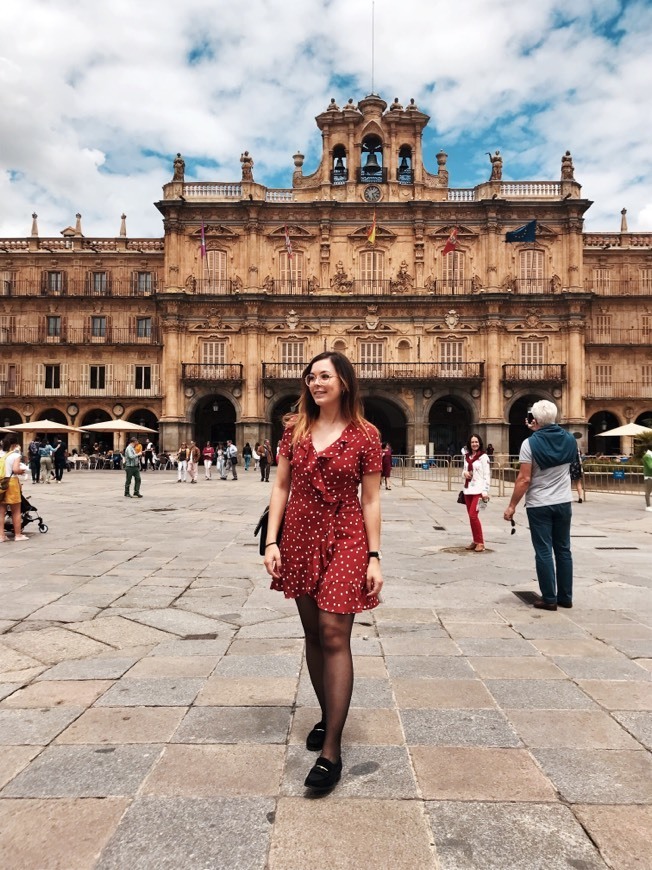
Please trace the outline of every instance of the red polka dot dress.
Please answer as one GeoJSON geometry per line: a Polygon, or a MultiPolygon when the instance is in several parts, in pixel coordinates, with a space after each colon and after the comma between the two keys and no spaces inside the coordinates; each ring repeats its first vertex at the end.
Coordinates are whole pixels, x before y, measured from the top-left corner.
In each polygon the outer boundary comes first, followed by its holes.
{"type": "Polygon", "coordinates": [[[349,424],[339,438],[320,454],[316,452],[309,434],[297,444],[291,445],[292,429],[287,429],[280,444],[279,453],[291,462],[291,490],[286,508],[281,543],[282,577],[272,581],[271,588],[283,592],[286,598],[295,598],[307,594],[312,596],[320,609],[330,612],[351,614],[374,608],[379,604],[378,596],[368,596],[364,588],[368,563],[368,545],[358,490],[364,473],[377,473],[381,471],[381,447],[378,435],[349,424]]]}

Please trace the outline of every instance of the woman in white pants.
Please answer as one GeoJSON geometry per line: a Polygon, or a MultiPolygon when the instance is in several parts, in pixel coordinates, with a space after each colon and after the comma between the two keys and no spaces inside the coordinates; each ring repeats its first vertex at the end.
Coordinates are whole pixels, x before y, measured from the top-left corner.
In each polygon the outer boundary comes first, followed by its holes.
{"type": "Polygon", "coordinates": [[[188,449],[186,443],[187,442],[182,442],[178,451],[177,456],[178,483],[187,482],[188,449]]]}
{"type": "Polygon", "coordinates": [[[207,442],[202,452],[204,464],[205,476],[205,480],[211,480],[211,468],[215,452],[210,442],[207,442]]]}

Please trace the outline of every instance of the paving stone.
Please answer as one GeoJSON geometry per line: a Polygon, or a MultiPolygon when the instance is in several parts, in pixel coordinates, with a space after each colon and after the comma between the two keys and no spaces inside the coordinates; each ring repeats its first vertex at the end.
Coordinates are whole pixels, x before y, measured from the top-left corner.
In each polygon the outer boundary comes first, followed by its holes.
{"type": "Polygon", "coordinates": [[[77,623],[72,626],[75,630],[87,635],[113,647],[119,649],[131,646],[153,643],[153,644],[170,639],[170,634],[121,617],[116,616],[93,620],[89,623],[77,623]]]}
{"type": "Polygon", "coordinates": [[[612,714],[616,720],[622,724],[634,737],[638,741],[652,751],[652,713],[648,712],[616,712],[612,714]]]}
{"type": "Polygon", "coordinates": [[[463,657],[435,657],[431,658],[423,656],[386,656],[386,666],[391,678],[403,677],[447,679],[472,679],[475,675],[468,662],[463,657]]]}
{"type": "Polygon", "coordinates": [[[512,747],[520,745],[520,741],[514,730],[502,712],[495,710],[456,710],[405,709],[400,712],[405,734],[407,745],[486,746],[512,747]]]}
{"type": "Polygon", "coordinates": [[[243,626],[238,632],[238,638],[303,638],[304,634],[299,620],[294,616],[290,619],[285,619],[243,626]]]}
{"type": "MultiPolygon", "coordinates": [[[[359,678],[355,677],[351,705],[352,707],[385,708],[394,706],[393,697],[390,682],[386,680],[370,678],[359,678]]],[[[300,681],[296,701],[299,706],[312,706],[315,702],[315,694],[307,677],[300,681]]]]}
{"type": "Polygon", "coordinates": [[[233,640],[228,650],[229,656],[237,655],[248,656],[271,656],[293,654],[301,656],[304,645],[303,640],[298,638],[242,638],[238,637],[233,640]]]}
{"type": "MultiPolygon", "coordinates": [[[[347,746],[351,744],[382,745],[401,745],[404,741],[401,724],[397,711],[392,709],[380,709],[352,708],[349,712],[344,730],[343,739],[347,746]]],[[[305,745],[306,737],[316,722],[320,721],[321,715],[318,707],[301,707],[296,710],[293,719],[289,740],[291,744],[305,745]]]]}
{"type": "Polygon", "coordinates": [[[215,675],[221,677],[298,677],[301,664],[301,654],[290,654],[274,656],[254,656],[232,655],[227,654],[221,660],[215,670],[215,675]]]}
{"type": "Polygon", "coordinates": [[[648,657],[652,656],[652,641],[648,639],[634,639],[630,640],[626,640],[612,641],[614,648],[632,658],[648,657]]]}
{"type": "Polygon", "coordinates": [[[31,619],[56,622],[69,623],[92,619],[97,615],[99,608],[88,605],[78,604],[68,604],[54,603],[39,609],[30,614],[27,619],[31,619]]]}
{"type": "Polygon", "coordinates": [[[224,622],[180,609],[170,608],[162,610],[138,610],[133,613],[132,619],[141,624],[161,630],[170,634],[182,636],[216,633],[226,627],[224,622]]]}
{"type": "Polygon", "coordinates": [[[291,716],[290,708],[276,707],[200,707],[190,709],[172,739],[173,743],[205,744],[214,743],[253,743],[264,744],[285,743],[289,728],[291,716]]]}
{"type": "Polygon", "coordinates": [[[506,621],[496,609],[480,608],[468,608],[462,606],[458,608],[442,607],[436,608],[436,615],[447,629],[449,625],[457,623],[479,623],[505,625],[506,621]]]}
{"type": "Polygon", "coordinates": [[[268,848],[275,803],[271,798],[251,797],[170,798],[149,796],[137,799],[129,808],[96,866],[96,870],[171,870],[188,867],[189,857],[196,868],[237,868],[241,870],[257,870],[264,867],[268,848]]]}
{"type": "Polygon", "coordinates": [[[561,794],[563,798],[571,803],[622,804],[652,804],[652,761],[646,751],[561,749],[535,749],[532,753],[561,794]]]}
{"type": "Polygon", "coordinates": [[[652,676],[646,669],[624,657],[618,658],[582,658],[570,656],[566,657],[555,657],[554,662],[560,668],[569,676],[574,679],[619,680],[636,680],[649,681],[652,676]]]}
{"type": "Polygon", "coordinates": [[[485,684],[498,703],[500,707],[514,709],[524,708],[529,709],[572,709],[595,708],[594,702],[575,685],[569,681],[549,680],[486,680],[485,684]]]}
{"type": "Polygon", "coordinates": [[[2,700],[14,693],[19,689],[19,685],[15,683],[0,683],[0,700],[2,700]]]}
{"type": "Polygon", "coordinates": [[[220,659],[220,656],[186,656],[182,657],[168,656],[150,656],[142,659],[132,667],[129,673],[129,679],[153,677],[168,677],[172,678],[189,677],[208,677],[215,668],[220,659]]]}
{"type": "MultiPolygon", "coordinates": [[[[5,785],[25,767],[41,750],[41,746],[4,746],[0,752],[0,789],[5,785]]],[[[2,803],[0,800],[0,807],[2,803]]]]}
{"type": "Polygon", "coordinates": [[[547,680],[554,679],[561,680],[565,679],[564,673],[550,661],[541,655],[537,657],[473,657],[468,659],[469,663],[478,676],[484,679],[510,679],[547,680]]]}
{"type": "Polygon", "coordinates": [[[645,639],[652,640],[652,628],[642,624],[633,622],[620,625],[609,625],[593,626],[590,630],[591,634],[598,639],[606,642],[627,641],[633,639],[645,639]]]}
{"type": "Polygon", "coordinates": [[[629,749],[633,750],[639,748],[634,740],[608,714],[601,710],[512,710],[507,713],[509,719],[519,736],[527,746],[537,748],[564,748],[629,749]]]}
{"type": "MultiPolygon", "coordinates": [[[[343,765],[342,778],[332,796],[338,798],[413,799],[418,795],[407,751],[404,746],[369,746],[344,743],[342,751],[343,765]]],[[[291,796],[307,795],[304,785],[305,778],[317,759],[317,754],[306,751],[305,746],[293,745],[288,747],[281,794],[291,796]]]]}
{"type": "Polygon", "coordinates": [[[132,679],[125,677],[113,685],[97,702],[96,706],[151,706],[155,707],[178,706],[187,706],[191,704],[204,683],[204,679],[180,677],[176,678],[166,678],[132,679]]]}
{"type": "Polygon", "coordinates": [[[480,680],[460,680],[412,679],[394,678],[392,683],[398,706],[402,708],[443,708],[466,709],[495,708],[496,704],[493,698],[480,680]]]}
{"type": "Polygon", "coordinates": [[[100,852],[113,833],[128,804],[125,798],[87,799],[32,800],[28,799],[0,801],[0,864],[8,870],[15,868],[61,868],[67,870],[91,870],[100,852]]]}
{"type": "Polygon", "coordinates": [[[364,678],[378,678],[387,679],[388,675],[383,657],[357,656],[353,655],[353,662],[355,679],[364,678]]]}
{"type": "Polygon", "coordinates": [[[113,658],[104,658],[100,657],[62,662],[47,670],[39,676],[39,681],[47,681],[52,680],[57,681],[70,680],[74,681],[85,680],[107,680],[118,679],[130,669],[139,659],[134,656],[117,656],[113,658]]]}
{"type": "Polygon", "coordinates": [[[30,664],[37,659],[36,663],[55,664],[61,661],[86,657],[106,650],[106,646],[71,630],[53,627],[39,630],[27,631],[2,636],[3,645],[10,647],[24,656],[29,658],[30,664]]]}
{"type": "Polygon", "coordinates": [[[592,639],[563,638],[553,639],[533,639],[532,644],[543,654],[554,657],[574,656],[587,657],[615,657],[619,654],[605,643],[592,639]]]}
{"type": "Polygon", "coordinates": [[[232,631],[221,632],[218,638],[201,640],[179,639],[163,642],[152,649],[150,656],[172,656],[176,657],[191,656],[222,656],[231,645],[232,631]]]}
{"type": "Polygon", "coordinates": [[[513,629],[525,639],[579,638],[580,639],[591,639],[586,631],[568,619],[562,618],[554,621],[547,619],[543,619],[539,621],[530,620],[526,622],[517,622],[513,623],[513,629]]]}
{"type": "Polygon", "coordinates": [[[276,796],[279,791],[285,756],[285,747],[278,745],[250,745],[167,746],[142,787],[142,793],[150,795],[191,797],[230,796],[276,796]]]}
{"type": "Polygon", "coordinates": [[[59,733],[73,721],[83,712],[84,708],[80,707],[67,707],[54,709],[0,709],[0,745],[46,745],[59,733]]]}
{"type": "Polygon", "coordinates": [[[588,870],[607,870],[605,864],[569,809],[561,805],[444,802],[426,803],[426,810],[430,819],[441,870],[469,870],[480,867],[484,870],[536,870],[568,870],[571,866],[588,870]]]}
{"type": "Polygon", "coordinates": [[[458,644],[464,656],[475,657],[485,657],[489,656],[512,657],[537,656],[537,650],[527,641],[520,638],[509,639],[493,638],[468,638],[458,640],[458,644]]]}
{"type": "Polygon", "coordinates": [[[12,684],[24,685],[36,678],[46,670],[48,666],[42,665],[39,667],[16,671],[9,671],[2,673],[1,678],[4,684],[12,684]]]}
{"type": "Polygon", "coordinates": [[[384,653],[388,656],[431,656],[435,657],[446,656],[457,656],[461,653],[458,646],[451,638],[439,637],[429,637],[405,635],[399,637],[382,637],[381,642],[384,653]]]}
{"type": "Polygon", "coordinates": [[[169,741],[186,713],[186,708],[176,707],[155,707],[135,708],[131,707],[99,708],[95,707],[87,710],[57,737],[56,744],[124,744],[143,743],[147,744],[162,743],[169,741]]]}
{"type": "Polygon", "coordinates": [[[652,806],[590,806],[576,805],[572,809],[611,866],[620,870],[640,870],[652,866],[652,839],[649,834],[652,829],[652,806]]]}
{"type": "Polygon", "coordinates": [[[15,692],[0,705],[3,709],[8,708],[29,708],[88,707],[112,685],[112,681],[107,680],[103,681],[46,681],[34,683],[15,692]]]}
{"type": "Polygon", "coordinates": [[[543,774],[527,751],[520,749],[461,747],[412,746],[410,750],[419,787],[425,800],[501,801],[518,802],[522,801],[545,802],[557,801],[552,784],[543,774]]]}
{"type": "Polygon", "coordinates": [[[382,606],[375,610],[373,614],[375,622],[380,625],[383,623],[405,623],[411,626],[418,624],[423,624],[428,625],[439,624],[439,620],[433,609],[429,608],[405,608],[382,606]]]}
{"type": "Polygon", "coordinates": [[[1,797],[87,797],[126,796],[135,794],[145,776],[160,754],[162,747],[155,745],[139,746],[52,746],[47,748],[1,792],[1,797]]]}
{"type": "Polygon", "coordinates": [[[294,702],[297,689],[297,678],[261,677],[222,677],[214,676],[209,678],[195,700],[195,706],[291,706],[294,702]]]}
{"type": "Polygon", "coordinates": [[[513,639],[517,639],[518,636],[512,627],[504,623],[491,623],[471,622],[467,623],[459,622],[452,622],[447,625],[448,632],[454,640],[465,639],[494,638],[513,639]]]}
{"type": "Polygon", "coordinates": [[[578,683],[583,691],[605,708],[615,710],[652,710],[652,682],[617,681],[601,680],[579,680],[578,683]]]}
{"type": "Polygon", "coordinates": [[[331,867],[340,870],[358,870],[370,866],[370,853],[373,852],[373,867],[377,870],[433,870],[438,866],[430,842],[430,835],[420,807],[415,801],[408,801],[360,799],[355,802],[355,812],[351,812],[351,801],[341,798],[339,785],[334,796],[318,800],[306,800],[302,798],[281,798],[278,803],[268,865],[270,870],[304,870],[308,868],[331,867]],[[360,818],[374,819],[373,848],[368,838],[360,835],[360,818]],[[306,830],[337,831],[337,837],[317,837],[305,836],[306,830]]]}

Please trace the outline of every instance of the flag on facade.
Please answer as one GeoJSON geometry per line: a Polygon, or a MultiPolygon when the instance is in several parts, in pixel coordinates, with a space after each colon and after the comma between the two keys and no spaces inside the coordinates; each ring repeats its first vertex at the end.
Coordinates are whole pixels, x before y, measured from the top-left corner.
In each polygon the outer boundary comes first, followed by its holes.
{"type": "Polygon", "coordinates": [[[375,244],[376,236],[376,212],[374,208],[373,219],[372,223],[367,233],[367,239],[369,244],[375,244]]]}
{"type": "Polygon", "coordinates": [[[442,251],[442,255],[445,255],[452,251],[454,251],[457,245],[458,241],[458,235],[459,229],[458,227],[454,227],[451,232],[442,251]]]}
{"type": "Polygon", "coordinates": [[[289,260],[293,259],[293,253],[291,241],[289,234],[288,228],[286,223],[284,231],[285,231],[285,245],[289,260]]]}
{"type": "Polygon", "coordinates": [[[505,236],[505,242],[509,243],[516,242],[536,242],[536,233],[537,221],[533,220],[513,231],[507,232],[505,236]]]}
{"type": "Polygon", "coordinates": [[[205,238],[205,229],[203,220],[202,218],[201,229],[200,254],[202,258],[206,258],[207,254],[205,238]]]}

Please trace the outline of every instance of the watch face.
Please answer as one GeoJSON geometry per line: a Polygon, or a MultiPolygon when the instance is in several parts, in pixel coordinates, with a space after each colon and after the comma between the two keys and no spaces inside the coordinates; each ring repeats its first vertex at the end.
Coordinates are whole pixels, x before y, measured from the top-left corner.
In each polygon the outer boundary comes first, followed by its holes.
{"type": "Polygon", "coordinates": [[[376,185],[368,185],[364,191],[364,198],[369,202],[377,202],[381,196],[381,192],[380,188],[376,185]]]}

